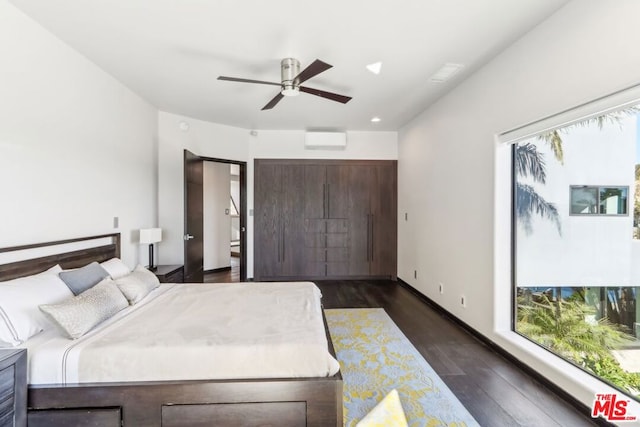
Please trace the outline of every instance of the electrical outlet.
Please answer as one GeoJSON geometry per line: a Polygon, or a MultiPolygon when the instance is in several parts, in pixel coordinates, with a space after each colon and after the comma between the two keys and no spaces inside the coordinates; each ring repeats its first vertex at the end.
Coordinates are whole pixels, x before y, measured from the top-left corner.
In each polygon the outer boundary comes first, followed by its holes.
{"type": "Polygon", "coordinates": [[[466,308],[466,301],[465,296],[461,296],[461,301],[460,299],[461,305],[462,307],[466,308]]]}
{"type": "Polygon", "coordinates": [[[417,279],[417,270],[414,270],[414,278],[417,279]]]}
{"type": "Polygon", "coordinates": [[[441,281],[439,284],[439,292],[440,294],[444,294],[444,285],[441,281]]]}
{"type": "Polygon", "coordinates": [[[119,217],[113,217],[113,228],[116,229],[119,227],[119,217]]]}

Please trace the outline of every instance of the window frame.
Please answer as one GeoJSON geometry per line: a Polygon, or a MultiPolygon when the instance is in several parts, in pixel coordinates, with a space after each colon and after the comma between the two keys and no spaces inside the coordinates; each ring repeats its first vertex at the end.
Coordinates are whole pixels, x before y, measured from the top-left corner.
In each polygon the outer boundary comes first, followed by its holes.
{"type": "Polygon", "coordinates": [[[584,217],[622,217],[629,216],[629,191],[630,187],[625,185],[570,185],[569,198],[569,216],[584,217]],[[612,214],[600,212],[601,197],[600,197],[602,189],[612,189],[610,188],[618,189],[622,189],[626,190],[625,213],[620,213],[612,214]],[[572,210],[572,189],[596,189],[596,193],[597,199],[595,205],[598,211],[594,213],[574,213],[572,210]]]}

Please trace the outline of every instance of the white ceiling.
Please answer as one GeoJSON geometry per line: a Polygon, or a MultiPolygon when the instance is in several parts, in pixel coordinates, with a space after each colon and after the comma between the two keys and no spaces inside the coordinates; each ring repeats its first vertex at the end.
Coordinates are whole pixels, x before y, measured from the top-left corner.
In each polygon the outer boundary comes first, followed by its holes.
{"type": "Polygon", "coordinates": [[[10,0],[14,5],[161,110],[222,124],[252,129],[396,130],[458,84],[493,57],[565,4],[567,0],[350,0],[140,0],[10,0]],[[306,86],[352,96],[352,100],[345,105],[306,94],[284,99],[272,110],[259,110],[277,93],[278,87],[215,80],[220,75],[280,82],[280,60],[285,57],[299,58],[302,69],[317,58],[335,66],[306,82],[306,86]],[[446,83],[434,84],[428,78],[446,62],[463,63],[465,68],[446,83]],[[366,70],[365,65],[382,60],[381,74],[375,75],[366,70]],[[375,124],[369,121],[375,115],[382,121],[375,124]]]}

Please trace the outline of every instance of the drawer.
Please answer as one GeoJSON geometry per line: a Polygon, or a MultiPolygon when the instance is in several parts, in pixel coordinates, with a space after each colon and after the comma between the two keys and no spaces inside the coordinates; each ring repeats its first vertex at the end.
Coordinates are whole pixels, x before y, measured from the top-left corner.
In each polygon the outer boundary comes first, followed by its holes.
{"type": "Polygon", "coordinates": [[[344,248],[348,247],[348,243],[349,241],[347,233],[305,233],[305,247],[318,248],[330,247],[329,248],[335,247],[344,248]]]}
{"type": "Polygon", "coordinates": [[[327,262],[326,265],[326,274],[328,277],[337,276],[349,276],[349,262],[327,262]]]}
{"type": "Polygon", "coordinates": [[[348,233],[328,233],[326,236],[326,247],[331,248],[347,248],[349,245],[348,233]]]}
{"type": "Polygon", "coordinates": [[[210,404],[166,405],[162,406],[162,427],[171,427],[185,426],[194,427],[208,427],[212,425],[212,421],[215,420],[215,425],[224,426],[231,426],[240,425],[244,427],[262,426],[295,427],[306,426],[306,402],[266,402],[264,403],[244,403],[210,404]]]}
{"type": "Polygon", "coordinates": [[[121,408],[95,408],[91,409],[85,408],[79,408],[75,409],[37,410],[28,412],[28,427],[45,427],[54,426],[77,427],[89,426],[96,427],[121,427],[121,408]]]}
{"type": "Polygon", "coordinates": [[[326,251],[326,261],[331,263],[334,262],[344,262],[348,261],[349,257],[349,248],[327,248],[326,251]]]}
{"type": "MultiPolygon", "coordinates": [[[[15,376],[15,365],[11,365],[1,370],[0,371],[0,408],[2,408],[5,401],[9,399],[13,400],[15,376]]],[[[10,404],[13,405],[13,403],[10,404]]]]}
{"type": "Polygon", "coordinates": [[[348,233],[348,219],[305,219],[305,231],[311,233],[348,233]]]}
{"type": "Polygon", "coordinates": [[[14,426],[15,424],[14,412],[7,413],[4,413],[0,412],[0,426],[14,426]]]}
{"type": "MultiPolygon", "coordinates": [[[[13,395],[9,395],[7,399],[0,401],[0,419],[13,419],[14,413],[14,399],[13,395]]],[[[0,426],[11,425],[9,424],[4,424],[0,422],[0,426]]]]}
{"type": "Polygon", "coordinates": [[[348,219],[327,219],[326,231],[329,233],[348,233],[348,219]]]}

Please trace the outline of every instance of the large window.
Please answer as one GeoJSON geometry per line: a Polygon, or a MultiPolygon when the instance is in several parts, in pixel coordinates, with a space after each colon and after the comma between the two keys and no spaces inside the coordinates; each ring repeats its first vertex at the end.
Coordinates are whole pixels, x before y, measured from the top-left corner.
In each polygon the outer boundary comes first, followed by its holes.
{"type": "Polygon", "coordinates": [[[640,293],[640,240],[636,240],[640,214],[640,205],[637,181],[640,176],[640,157],[637,119],[640,109],[635,106],[626,108],[546,132],[513,144],[515,239],[514,258],[515,296],[514,325],[517,332],[635,398],[640,400],[640,310],[636,298],[640,293]]]}

